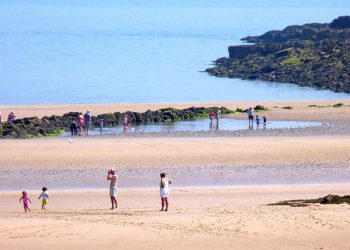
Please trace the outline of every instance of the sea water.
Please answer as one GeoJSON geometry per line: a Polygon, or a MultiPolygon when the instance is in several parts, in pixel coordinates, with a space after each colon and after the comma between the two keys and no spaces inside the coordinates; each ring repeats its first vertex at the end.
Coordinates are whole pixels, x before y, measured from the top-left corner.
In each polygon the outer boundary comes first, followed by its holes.
{"type": "Polygon", "coordinates": [[[145,1],[133,0],[0,0],[0,104],[69,103],[121,103],[205,101],[320,99],[349,98],[349,95],[298,87],[296,85],[264,82],[245,81],[237,79],[216,78],[200,72],[211,66],[211,60],[228,55],[227,46],[241,43],[240,38],[250,35],[259,35],[269,30],[282,29],[288,25],[312,22],[329,22],[336,17],[350,13],[350,1],[341,0],[327,1],[312,0],[302,1],[270,0],[272,1],[248,0],[235,1],[231,0],[212,1],[208,0],[178,0],[174,1],[152,0],[145,1]]]}

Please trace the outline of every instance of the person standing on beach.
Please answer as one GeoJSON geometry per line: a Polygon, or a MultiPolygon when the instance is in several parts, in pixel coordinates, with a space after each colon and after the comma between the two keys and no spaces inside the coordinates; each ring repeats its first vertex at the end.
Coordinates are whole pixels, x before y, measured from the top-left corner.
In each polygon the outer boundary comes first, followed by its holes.
{"type": "Polygon", "coordinates": [[[73,119],[71,124],[70,125],[71,136],[76,136],[77,134],[77,125],[75,120],[73,119]]]}
{"type": "Polygon", "coordinates": [[[84,115],[84,120],[86,132],[86,135],[88,135],[88,131],[89,131],[91,123],[91,116],[90,111],[87,111],[84,115]]]}
{"type": "Polygon", "coordinates": [[[160,174],[160,188],[161,206],[162,206],[160,211],[167,211],[168,211],[169,201],[168,202],[169,192],[169,184],[173,183],[173,181],[165,177],[165,173],[163,172],[161,173],[160,174]],[[165,210],[164,210],[164,206],[165,206],[165,210]]]}
{"type": "Polygon", "coordinates": [[[252,123],[253,125],[254,121],[254,110],[251,106],[247,111],[248,115],[249,124],[252,123]]]}
{"type": "Polygon", "coordinates": [[[29,204],[29,202],[32,203],[30,199],[27,195],[27,193],[28,192],[24,191],[23,190],[22,195],[19,201],[21,203],[22,200],[25,212],[30,211],[29,204]]]}
{"type": "Polygon", "coordinates": [[[118,177],[114,169],[110,169],[108,172],[107,176],[107,180],[110,180],[110,192],[111,206],[112,204],[111,209],[113,210],[117,208],[117,201],[116,197],[117,193],[117,185],[118,177]]]}
{"type": "Polygon", "coordinates": [[[83,117],[82,113],[80,113],[77,118],[77,124],[79,132],[79,134],[80,136],[83,131],[84,119],[84,115],[83,117]]]}
{"type": "Polygon", "coordinates": [[[11,111],[8,115],[8,117],[7,122],[11,124],[12,124],[16,117],[14,113],[12,112],[11,111]]]}
{"type": "Polygon", "coordinates": [[[215,117],[217,121],[218,123],[219,121],[220,115],[220,111],[218,108],[215,113],[215,117]]]}
{"type": "Polygon", "coordinates": [[[41,197],[42,201],[42,205],[41,209],[44,210],[46,210],[46,205],[48,204],[49,196],[47,190],[46,186],[45,188],[44,186],[42,189],[42,192],[38,198],[39,200],[41,197]]]}

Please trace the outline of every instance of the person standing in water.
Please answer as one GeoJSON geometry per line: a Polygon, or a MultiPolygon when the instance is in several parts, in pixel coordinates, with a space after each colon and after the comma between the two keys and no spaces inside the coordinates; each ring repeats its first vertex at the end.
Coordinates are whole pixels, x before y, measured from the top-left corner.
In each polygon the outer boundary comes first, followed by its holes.
{"type": "Polygon", "coordinates": [[[118,177],[114,169],[110,169],[108,172],[107,176],[107,180],[110,180],[110,189],[109,194],[110,192],[111,206],[111,210],[113,210],[117,208],[117,198],[116,200],[117,192],[117,185],[118,177]]]}
{"type": "Polygon", "coordinates": [[[248,115],[249,124],[252,123],[253,125],[254,119],[254,110],[251,106],[247,111],[248,115]]]}
{"type": "Polygon", "coordinates": [[[220,111],[218,108],[215,113],[215,117],[217,121],[218,122],[219,122],[220,116],[220,111]]]}
{"type": "Polygon", "coordinates": [[[70,125],[70,128],[71,136],[76,136],[77,134],[77,125],[75,120],[73,119],[70,125]]]}
{"type": "Polygon", "coordinates": [[[267,120],[267,119],[264,115],[263,118],[263,124],[264,128],[266,128],[267,120]]]}
{"type": "Polygon", "coordinates": [[[165,173],[163,172],[161,173],[160,174],[160,188],[161,206],[162,206],[160,211],[164,211],[168,211],[169,201],[168,202],[169,192],[169,184],[173,183],[173,181],[165,177],[165,173]],[[164,209],[165,206],[165,210],[164,209]]]}

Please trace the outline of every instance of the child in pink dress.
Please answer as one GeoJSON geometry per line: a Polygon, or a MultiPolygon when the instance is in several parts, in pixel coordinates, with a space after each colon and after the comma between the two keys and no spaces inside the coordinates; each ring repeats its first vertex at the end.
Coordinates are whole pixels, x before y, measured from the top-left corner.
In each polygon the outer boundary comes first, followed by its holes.
{"type": "Polygon", "coordinates": [[[30,211],[29,205],[29,201],[31,204],[31,201],[27,195],[27,192],[25,191],[22,192],[22,196],[19,201],[20,203],[21,201],[22,200],[25,212],[27,212],[27,210],[30,211]]]}

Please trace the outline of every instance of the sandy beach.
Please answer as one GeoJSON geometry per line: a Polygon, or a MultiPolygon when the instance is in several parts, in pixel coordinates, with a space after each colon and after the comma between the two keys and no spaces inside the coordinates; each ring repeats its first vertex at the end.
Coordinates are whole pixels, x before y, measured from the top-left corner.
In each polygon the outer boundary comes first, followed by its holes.
{"type": "MultiPolygon", "coordinates": [[[[142,111],[168,106],[182,108],[193,106],[225,106],[232,109],[260,104],[269,107],[270,111],[263,113],[272,120],[320,121],[328,124],[319,128],[229,132],[221,131],[214,133],[208,132],[164,134],[146,134],[126,136],[84,137],[74,138],[71,144],[67,138],[41,138],[26,140],[0,140],[0,221],[0,249],[19,249],[29,245],[34,249],[97,249],[115,246],[124,249],[158,249],[166,246],[171,249],[349,249],[350,242],[347,237],[350,232],[349,205],[312,205],[305,207],[267,206],[267,204],[284,200],[323,197],[330,193],[341,195],[349,194],[350,134],[350,100],[330,101],[318,101],[254,103],[199,103],[173,104],[63,105],[1,106],[2,113],[12,110],[19,116],[61,115],[69,111],[84,111],[88,109],[95,114],[127,110],[142,111]],[[167,213],[159,213],[158,172],[164,169],[175,181],[171,194],[171,210],[167,213]],[[120,175],[119,209],[115,211],[109,211],[108,183],[105,179],[106,169],[116,168],[120,175]],[[51,197],[47,212],[40,211],[40,202],[37,198],[43,185],[48,185],[51,197]],[[22,189],[27,190],[32,201],[32,212],[25,214],[18,200],[22,189]],[[332,106],[340,102],[345,105],[337,108],[332,106]],[[293,109],[282,109],[290,105],[293,109]]],[[[228,118],[245,119],[245,114],[231,114],[228,118]]]]}
{"type": "Polygon", "coordinates": [[[77,191],[52,191],[48,211],[39,211],[40,203],[36,198],[38,192],[32,191],[28,193],[33,200],[32,211],[26,214],[22,212],[20,204],[16,202],[18,197],[18,192],[6,192],[1,194],[0,233],[0,248],[5,249],[22,249],[29,245],[34,249],[99,249],[113,247],[124,249],[161,249],[164,245],[168,249],[329,249],[349,249],[350,215],[349,205],[315,205],[298,208],[279,206],[267,206],[268,203],[286,199],[305,198],[323,196],[329,192],[347,195],[350,184],[336,185],[273,186],[255,187],[208,188],[194,189],[172,189],[170,212],[159,212],[158,190],[121,190],[119,196],[119,209],[114,211],[109,211],[108,194],[104,191],[91,190],[77,191]]]}

